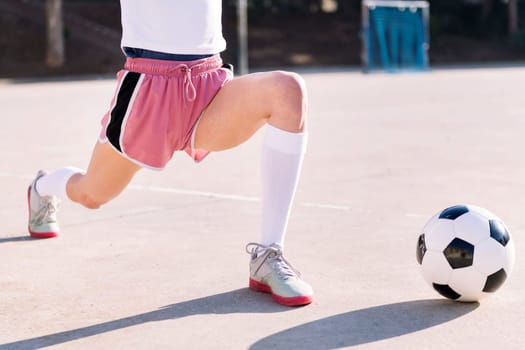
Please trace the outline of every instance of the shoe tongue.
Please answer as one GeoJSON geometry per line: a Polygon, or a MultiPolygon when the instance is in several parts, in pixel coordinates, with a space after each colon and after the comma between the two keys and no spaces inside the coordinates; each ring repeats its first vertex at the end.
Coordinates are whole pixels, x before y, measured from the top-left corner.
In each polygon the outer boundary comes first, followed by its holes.
{"type": "Polygon", "coordinates": [[[270,246],[269,248],[263,249],[259,252],[258,251],[258,256],[262,256],[263,254],[267,254],[267,258],[273,259],[278,258],[282,256],[282,251],[276,247],[270,246]]]}

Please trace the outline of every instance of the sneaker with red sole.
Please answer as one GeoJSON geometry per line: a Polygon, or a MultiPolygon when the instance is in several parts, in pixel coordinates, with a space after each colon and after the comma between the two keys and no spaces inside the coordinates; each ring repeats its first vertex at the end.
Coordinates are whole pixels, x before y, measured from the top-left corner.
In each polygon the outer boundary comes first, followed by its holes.
{"type": "Polygon", "coordinates": [[[284,258],[281,247],[276,244],[266,246],[256,243],[249,243],[246,247],[246,251],[251,255],[250,268],[250,276],[249,285],[250,289],[257,291],[271,294],[273,298],[277,303],[288,306],[299,306],[309,304],[313,301],[313,291],[310,285],[300,278],[300,273],[284,258]]]}
{"type": "Polygon", "coordinates": [[[59,233],[59,228],[56,216],[59,202],[58,198],[54,196],[41,196],[36,189],[36,183],[41,177],[48,174],[40,169],[35,179],[30,185],[28,189],[28,210],[29,214],[28,223],[28,231],[31,236],[37,238],[49,238],[57,236],[59,233]]]}

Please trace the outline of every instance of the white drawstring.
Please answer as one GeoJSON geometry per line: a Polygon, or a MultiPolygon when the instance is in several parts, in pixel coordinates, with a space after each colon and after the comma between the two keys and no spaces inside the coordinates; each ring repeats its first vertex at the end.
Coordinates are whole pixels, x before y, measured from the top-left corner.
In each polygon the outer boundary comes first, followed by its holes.
{"type": "Polygon", "coordinates": [[[181,69],[181,70],[184,74],[184,82],[183,80],[184,87],[184,91],[186,99],[190,102],[194,101],[196,98],[196,90],[193,84],[192,79],[191,72],[191,68],[184,64],[177,67],[177,69],[181,69]]]}

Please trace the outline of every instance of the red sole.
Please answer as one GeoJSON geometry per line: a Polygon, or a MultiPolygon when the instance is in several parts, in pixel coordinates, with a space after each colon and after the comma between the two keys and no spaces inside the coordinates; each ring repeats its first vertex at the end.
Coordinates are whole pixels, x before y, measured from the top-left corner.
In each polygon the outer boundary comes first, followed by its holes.
{"type": "Polygon", "coordinates": [[[280,296],[276,294],[272,291],[271,287],[266,284],[261,283],[250,278],[249,283],[249,288],[255,291],[260,292],[271,294],[273,299],[278,303],[282,305],[289,306],[298,306],[310,304],[313,300],[312,296],[285,297],[280,296]]]}
{"type": "Polygon", "coordinates": [[[42,232],[36,233],[38,232],[33,232],[28,229],[31,237],[38,238],[52,238],[57,236],[59,235],[55,232],[48,232],[40,233],[42,232]]]}

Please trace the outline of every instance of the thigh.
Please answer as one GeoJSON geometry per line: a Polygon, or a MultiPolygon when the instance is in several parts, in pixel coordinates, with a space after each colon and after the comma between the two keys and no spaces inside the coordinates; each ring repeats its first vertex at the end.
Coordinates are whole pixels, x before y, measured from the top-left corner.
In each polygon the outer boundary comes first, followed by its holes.
{"type": "Polygon", "coordinates": [[[136,173],[141,167],[123,156],[114,149],[108,142],[104,143],[96,142],[88,168],[85,175],[72,180],[72,184],[68,184],[68,193],[72,199],[81,202],[88,200],[98,204],[102,204],[114,198],[124,190],[136,173]]]}
{"type": "Polygon", "coordinates": [[[195,148],[204,149],[211,151],[218,151],[234,147],[242,143],[251,137],[265,122],[265,116],[269,115],[271,110],[267,104],[262,103],[261,98],[265,93],[261,84],[267,77],[263,74],[252,74],[233,79],[222,87],[209,105],[203,112],[199,121],[195,135],[195,148]]]}
{"type": "Polygon", "coordinates": [[[234,79],[223,86],[202,114],[195,135],[195,148],[213,151],[218,151],[234,147],[249,139],[261,126],[268,122],[274,126],[287,131],[298,132],[303,126],[302,120],[305,116],[305,88],[303,82],[297,74],[279,71],[249,74],[234,79]]]}

